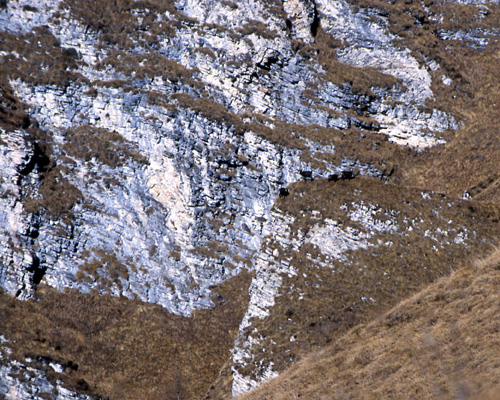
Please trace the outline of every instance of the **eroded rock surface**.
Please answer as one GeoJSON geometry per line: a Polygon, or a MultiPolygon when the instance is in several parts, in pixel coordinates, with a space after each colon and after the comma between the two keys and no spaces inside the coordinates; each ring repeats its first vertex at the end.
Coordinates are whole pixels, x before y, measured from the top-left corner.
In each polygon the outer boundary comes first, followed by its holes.
{"type": "MultiPolygon", "coordinates": [[[[434,252],[485,248],[490,241],[476,224],[470,228],[460,211],[463,203],[427,192],[417,192],[430,200],[421,204],[425,211],[407,211],[397,198],[381,207],[379,199],[358,199],[361,188],[327,213],[317,203],[305,208],[285,210],[278,204],[293,200],[295,185],[310,184],[310,191],[330,176],[350,176],[338,185],[369,177],[387,182],[395,170],[391,160],[406,151],[416,156],[427,149],[447,142],[462,122],[437,100],[436,85],[459,85],[445,65],[404,43],[392,27],[396,23],[375,4],[358,7],[347,1],[300,0],[231,2],[178,0],[175,4],[127,2],[106,6],[98,16],[83,2],[58,1],[22,3],[10,0],[0,7],[0,28],[4,45],[0,51],[5,90],[27,114],[20,122],[9,113],[2,114],[0,133],[0,285],[5,292],[22,299],[36,297],[37,285],[126,298],[157,304],[178,315],[190,316],[195,310],[213,308],[213,287],[248,269],[255,274],[250,289],[250,301],[232,351],[233,395],[242,394],[278,373],[296,358],[290,354],[284,363],[281,342],[268,345],[258,323],[276,315],[280,296],[302,283],[309,288],[333,283],[308,278],[317,269],[334,274],[340,268],[369,268],[357,259],[362,252],[391,255],[418,232],[426,238],[424,249],[434,252]],[[296,227],[307,213],[311,225],[296,227]],[[437,216],[427,228],[429,214],[437,216]],[[259,353],[266,343],[266,357],[259,353]]],[[[53,390],[43,377],[24,383],[9,376],[12,371],[31,369],[18,362],[0,367],[0,388],[8,398],[28,398],[33,388],[53,390]]],[[[446,29],[435,33],[441,42],[463,40],[479,52],[495,41],[496,31],[483,29],[462,31],[446,29]]],[[[313,341],[285,329],[289,343],[309,349],[313,341]]],[[[425,9],[426,15],[414,16],[419,24],[444,18],[434,9],[425,9]]],[[[479,6],[479,15],[498,11],[491,2],[460,2],[479,6]]],[[[81,398],[58,386],[58,399],[81,398]]],[[[377,303],[376,295],[370,292],[361,302],[377,303]]]]}

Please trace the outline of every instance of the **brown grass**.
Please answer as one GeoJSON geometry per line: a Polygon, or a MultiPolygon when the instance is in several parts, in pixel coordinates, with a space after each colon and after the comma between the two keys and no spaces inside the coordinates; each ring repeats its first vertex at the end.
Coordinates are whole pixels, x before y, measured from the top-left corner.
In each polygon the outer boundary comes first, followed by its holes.
{"type": "Polygon", "coordinates": [[[244,133],[244,125],[240,116],[228,111],[224,106],[208,98],[195,98],[186,93],[177,93],[170,96],[172,100],[176,102],[179,107],[190,109],[195,112],[210,120],[225,124],[229,127],[233,127],[238,134],[244,133]]]}
{"type": "Polygon", "coordinates": [[[67,130],[63,148],[66,154],[79,160],[88,161],[94,158],[99,162],[112,167],[122,166],[131,161],[142,164],[148,162],[137,150],[133,144],[129,142],[118,133],[99,128],[95,128],[89,125],[82,125],[77,128],[67,130]]]}
{"type": "MultiPolygon", "coordinates": [[[[97,257],[80,265],[76,277],[78,281],[85,281],[90,283],[97,282],[96,289],[98,293],[105,293],[107,289],[116,284],[121,291],[123,288],[122,281],[128,281],[129,277],[129,269],[131,270],[135,269],[126,265],[118,260],[115,253],[103,251],[104,250],[94,249],[93,252],[97,257]]],[[[82,255],[82,259],[88,257],[88,254],[82,255]]]]}
{"type": "Polygon", "coordinates": [[[237,30],[244,36],[248,36],[254,34],[263,38],[266,39],[272,40],[277,38],[277,33],[272,31],[268,28],[266,24],[260,21],[253,20],[249,20],[245,25],[237,30]]]}
{"type": "Polygon", "coordinates": [[[500,145],[498,135],[500,116],[496,105],[500,104],[500,91],[498,77],[498,63],[500,56],[500,45],[493,40],[486,50],[478,51],[466,46],[462,41],[442,41],[439,36],[442,30],[456,31],[476,28],[495,31],[500,23],[500,6],[488,2],[488,13],[479,19],[478,7],[454,2],[424,2],[432,14],[444,16],[443,23],[434,21],[421,2],[414,1],[392,2],[377,0],[348,0],[353,6],[376,10],[378,14],[388,18],[390,31],[399,37],[394,44],[409,48],[415,58],[422,61],[426,58],[437,61],[442,68],[432,74],[434,99],[428,101],[427,106],[449,112],[464,124],[457,132],[449,131],[442,134],[450,142],[445,145],[436,147],[417,157],[404,150],[394,155],[393,162],[400,164],[402,174],[395,176],[401,184],[417,186],[446,193],[452,196],[460,196],[468,189],[478,200],[497,201],[500,195],[497,165],[500,161],[500,145]],[[443,74],[453,79],[451,86],[445,86],[440,78],[443,74]]]}
{"type": "Polygon", "coordinates": [[[447,145],[431,150],[428,155],[408,169],[408,175],[410,182],[417,182],[415,177],[426,176],[426,181],[420,183],[460,197],[466,189],[479,200],[496,201],[500,198],[500,193],[497,188],[499,183],[498,176],[498,164],[500,160],[500,143],[497,132],[500,128],[500,114],[498,106],[500,102],[500,86],[497,78],[498,64],[500,57],[500,45],[494,45],[480,54],[467,58],[464,70],[475,90],[475,94],[466,100],[459,100],[460,107],[457,111],[462,117],[464,124],[457,132],[455,138],[447,145]]]}
{"type": "MultiPolygon", "coordinates": [[[[134,145],[130,143],[117,133],[91,127],[84,124],[77,129],[71,129],[67,131],[66,141],[63,146],[64,153],[72,158],[64,157],[66,164],[60,163],[56,165],[51,156],[52,151],[51,147],[50,132],[42,131],[34,125],[28,129],[28,146],[33,146],[34,154],[21,175],[28,175],[33,171],[37,172],[40,181],[38,187],[23,186],[24,210],[29,213],[46,213],[51,217],[61,217],[66,224],[71,223],[74,205],[82,201],[83,197],[81,191],[72,184],[67,177],[72,172],[69,166],[77,160],[89,161],[94,158],[99,162],[108,165],[112,168],[123,165],[130,161],[142,164],[147,162],[143,156],[138,153],[134,145]]],[[[105,179],[106,184],[115,184],[119,182],[111,179],[105,179]]],[[[21,176],[21,183],[24,178],[21,176]]]]}
{"type": "Polygon", "coordinates": [[[307,243],[296,249],[284,247],[277,241],[270,238],[266,247],[279,250],[279,260],[287,260],[296,270],[297,276],[282,275],[282,288],[268,317],[254,320],[249,328],[249,332],[255,328],[264,339],[255,347],[253,365],[272,360],[275,369],[281,371],[311,351],[334,341],[348,329],[362,322],[369,321],[401,300],[439,278],[447,275],[471,253],[484,254],[495,242],[500,233],[498,222],[500,210],[496,207],[474,203],[456,202],[441,195],[433,194],[430,199],[423,199],[420,190],[401,187],[365,177],[358,177],[351,181],[328,182],[322,179],[299,182],[288,186],[290,196],[277,199],[276,208],[295,219],[291,227],[291,237],[299,239],[315,225],[328,218],[339,222],[343,228],[360,229],[359,225],[349,219],[342,205],[362,201],[366,204],[376,204],[383,210],[398,212],[394,218],[399,227],[399,233],[386,232],[375,235],[372,241],[375,246],[346,253],[349,262],[327,260],[317,247],[307,243]],[[453,243],[453,230],[464,226],[472,239],[466,247],[453,243]],[[438,242],[424,235],[425,231],[435,232],[438,227],[450,232],[450,238],[438,242]],[[413,231],[401,232],[408,226],[406,221],[421,220],[413,231]],[[329,267],[319,266],[319,262],[326,263],[329,267]],[[378,243],[393,242],[390,246],[378,243]],[[294,342],[289,341],[291,336],[296,337],[294,342]]]}
{"type": "Polygon", "coordinates": [[[342,46],[342,42],[335,39],[329,34],[325,33],[319,26],[314,42],[310,44],[306,44],[300,41],[293,41],[294,48],[305,58],[317,61],[326,71],[322,78],[342,87],[347,86],[352,92],[366,96],[373,96],[372,87],[377,87],[390,89],[394,87],[402,88],[400,80],[390,75],[381,73],[370,67],[357,67],[342,63],[338,60],[336,49],[342,46]]]}
{"type": "Polygon", "coordinates": [[[221,256],[221,254],[228,254],[228,247],[224,243],[217,241],[213,240],[209,241],[202,246],[197,246],[191,250],[192,253],[200,255],[204,258],[208,258],[219,259],[221,256]]]}
{"type": "MultiPolygon", "coordinates": [[[[52,145],[51,132],[44,131],[39,128],[37,122],[31,119],[26,112],[27,106],[15,97],[11,87],[6,78],[10,76],[6,73],[0,80],[0,124],[5,130],[22,129],[25,133],[26,148],[32,150],[32,155],[20,171],[19,184],[23,184],[24,177],[35,171],[40,179],[39,186],[25,185],[22,190],[24,210],[29,213],[46,213],[52,217],[60,217],[68,224],[72,214],[72,209],[75,203],[81,200],[82,196],[81,192],[68,181],[65,177],[66,168],[60,165],[56,165],[52,157],[52,145]]],[[[0,73],[9,66],[9,62],[0,64],[0,73]]],[[[13,74],[18,73],[14,70],[9,70],[13,74]]],[[[29,69],[22,71],[27,74],[29,69]]]]}
{"type": "MultiPolygon", "coordinates": [[[[296,293],[281,293],[270,317],[254,324],[266,336],[262,347],[275,352],[279,370],[320,346],[335,342],[334,348],[298,366],[300,391],[289,380],[266,399],[283,392],[282,399],[305,393],[302,397],[345,398],[403,397],[404,392],[416,398],[453,396],[461,388],[454,383],[464,376],[497,384],[495,375],[479,375],[495,362],[487,357],[485,346],[498,350],[492,338],[497,331],[486,318],[482,322],[487,331],[467,332],[463,327],[477,322],[467,307],[482,313],[481,303],[489,304],[489,299],[466,288],[454,302],[420,300],[426,307],[405,304],[370,325],[364,324],[339,339],[350,327],[373,319],[402,298],[446,274],[471,253],[480,254],[498,235],[498,208],[495,204],[457,203],[448,211],[446,204],[450,199],[422,201],[419,191],[359,178],[351,182],[300,182],[290,187],[291,195],[276,204],[281,211],[297,217],[293,234],[316,223],[310,211],[319,210],[322,218],[347,219],[338,206],[353,199],[376,200],[388,208],[396,206],[408,214],[425,216],[427,225],[432,227],[433,207],[454,221],[479,231],[478,245],[469,249],[448,247],[436,253],[428,250],[433,242],[416,234],[409,238],[380,237],[396,241],[395,246],[379,252],[377,248],[353,253],[351,267],[332,262],[332,270],[317,268],[307,255],[322,257],[313,246],[304,246],[295,254],[270,242],[293,261],[309,279],[284,277],[285,287],[293,287],[305,293],[305,300],[297,301],[296,293]],[[400,337],[412,339],[413,329],[420,330],[407,350],[391,350],[384,338],[401,345],[400,337]],[[378,299],[376,305],[358,301],[360,294],[378,299]],[[466,317],[456,328],[449,324],[457,315],[466,317]],[[432,317],[418,313],[438,306],[432,317]],[[304,367],[314,372],[309,380],[303,372],[304,367]],[[298,337],[293,345],[289,340],[291,334],[298,337]],[[429,324],[419,329],[418,321],[429,324]],[[483,334],[486,339],[476,347],[483,334]]],[[[388,172],[396,164],[395,183],[432,189],[457,197],[467,188],[477,200],[500,200],[498,121],[499,88],[498,75],[499,45],[493,45],[482,53],[465,48],[461,43],[439,41],[438,30],[498,26],[499,7],[489,3],[491,12],[478,26],[476,10],[464,5],[424,1],[433,12],[445,12],[445,23],[438,27],[428,19],[420,1],[395,2],[350,0],[359,7],[374,7],[389,19],[389,30],[401,37],[395,44],[409,47],[417,59],[436,59],[443,68],[434,74],[435,100],[427,105],[451,112],[466,124],[456,133],[444,133],[451,142],[421,155],[406,149],[400,150],[375,133],[286,124],[257,115],[246,116],[250,124],[211,99],[196,99],[184,93],[171,97],[177,105],[234,128],[236,134],[250,129],[279,145],[303,149],[303,160],[319,165],[322,159],[338,164],[344,157],[375,165],[388,172]],[[336,155],[308,154],[305,138],[336,146],[336,155]],[[441,72],[455,80],[449,87],[441,83],[441,72]]],[[[63,379],[68,386],[88,386],[89,392],[113,398],[173,398],[180,389],[184,399],[203,394],[217,377],[215,392],[229,388],[230,376],[228,364],[216,377],[225,360],[247,300],[245,282],[229,286],[227,302],[212,311],[198,312],[193,320],[170,316],[163,309],[136,301],[70,293],[62,294],[43,287],[40,291],[41,302],[21,303],[3,295],[0,304],[1,334],[21,340],[13,344],[15,357],[23,360],[27,354],[39,354],[66,362],[77,362],[80,368],[59,376],[52,373],[52,379],[63,379]]],[[[175,36],[177,28],[198,23],[177,13],[173,2],[120,0],[113,2],[68,1],[64,3],[81,22],[99,32],[100,45],[113,48],[104,62],[126,75],[144,79],[160,75],[172,81],[194,85],[193,72],[163,57],[129,55],[134,42],[152,51],[157,47],[159,36],[175,36]],[[156,16],[167,11],[177,16],[174,21],[156,22],[156,16]],[[140,26],[132,12],[145,11],[140,26]]],[[[20,78],[29,83],[65,85],[85,80],[73,71],[81,62],[75,50],[63,49],[47,29],[39,28],[33,33],[19,37],[3,32],[0,36],[4,51],[17,51],[21,58],[3,57],[0,72],[4,78],[20,78]]],[[[349,87],[369,100],[371,87],[398,88],[400,81],[371,69],[348,66],[337,61],[335,49],[343,45],[319,30],[314,44],[293,43],[303,57],[317,60],[327,72],[323,78],[349,87]]],[[[82,194],[65,179],[66,169],[51,162],[42,170],[39,195],[23,199],[27,212],[46,211],[49,215],[68,217],[82,194]]],[[[137,156],[133,148],[112,133],[88,129],[69,133],[71,140],[64,149],[68,155],[87,160],[93,157],[108,165],[119,165],[137,156]],[[106,148],[110,145],[121,154],[106,148]]],[[[0,114],[1,125],[16,129],[32,124],[8,86],[1,83],[0,114]]],[[[50,157],[50,136],[30,125],[30,140],[37,142],[50,157]]],[[[449,282],[473,281],[487,269],[473,268],[474,272],[457,273],[449,282]]],[[[274,33],[253,22],[241,28],[243,34],[257,33],[272,38],[274,33]]],[[[83,265],[81,279],[96,279],[102,263],[83,265]]],[[[126,273],[121,264],[111,263],[110,277],[115,280],[126,273]]],[[[280,0],[266,2],[269,11],[284,16],[280,0]]],[[[445,287],[432,286],[430,290],[454,294],[445,279],[445,287]]],[[[371,123],[361,109],[352,113],[367,124],[371,123]]],[[[157,94],[149,100],[174,108],[157,94]]],[[[465,384],[474,392],[483,390],[475,382],[465,384]]],[[[495,300],[492,286],[486,281],[487,294],[495,300]]],[[[116,81],[107,84],[122,87],[130,82],[116,81]]],[[[493,270],[483,278],[496,280],[493,270]]],[[[213,248],[211,254],[227,251],[223,248],[213,248]]],[[[314,101],[314,91],[303,93],[314,101]]],[[[219,25],[205,28],[223,31],[219,25]]],[[[227,7],[237,7],[237,3],[226,2],[227,7]]]]}
{"type": "Polygon", "coordinates": [[[390,311],[374,321],[354,328],[327,348],[304,359],[281,376],[242,398],[247,399],[291,399],[296,398],[319,399],[402,399],[410,398],[427,399],[481,399],[496,398],[494,388],[500,386],[500,365],[495,356],[500,350],[498,335],[500,328],[500,295],[498,291],[500,280],[500,251],[496,250],[491,256],[481,262],[473,263],[460,269],[448,277],[441,279],[413,297],[402,302],[390,311]]]}
{"type": "Polygon", "coordinates": [[[5,76],[0,79],[0,126],[6,130],[23,128],[25,129],[29,127],[31,123],[29,116],[24,112],[24,104],[17,98],[16,98],[10,85],[5,76]]]}
{"type": "Polygon", "coordinates": [[[111,399],[177,399],[190,399],[201,398],[215,380],[219,371],[227,359],[248,299],[249,273],[244,273],[213,289],[216,306],[213,310],[196,311],[191,319],[172,315],[161,307],[135,300],[106,296],[102,297],[70,291],[60,293],[49,287],[40,286],[37,292],[38,300],[20,301],[6,295],[0,295],[0,332],[9,340],[7,344],[13,351],[9,358],[26,362],[26,357],[34,358],[41,356],[66,364],[76,364],[78,369],[69,368],[59,375],[46,366],[49,379],[62,381],[66,387],[82,390],[96,397],[101,396],[111,399]]]}
{"type": "Polygon", "coordinates": [[[0,32],[0,41],[2,44],[2,50],[8,52],[15,52],[19,54],[19,58],[12,54],[3,57],[0,67],[0,73],[4,76],[13,79],[19,78],[26,82],[33,84],[50,84],[60,86],[66,86],[73,82],[78,82],[87,81],[84,77],[73,71],[81,62],[76,51],[60,47],[59,41],[55,38],[47,27],[43,26],[41,27],[35,27],[32,32],[22,35],[14,35],[5,31],[0,32]]]}
{"type": "Polygon", "coordinates": [[[216,55],[210,48],[206,47],[198,47],[194,49],[195,51],[205,55],[213,59],[216,59],[217,57],[216,55]]]}
{"type": "Polygon", "coordinates": [[[135,43],[153,49],[157,47],[157,36],[176,36],[176,26],[180,26],[187,18],[177,11],[173,1],[149,0],[140,1],[122,0],[107,2],[101,0],[81,1],[72,1],[68,0],[60,4],[60,9],[69,9],[73,17],[79,20],[86,26],[99,33],[99,42],[101,46],[110,46],[117,49],[128,50],[135,47],[135,43]],[[157,21],[157,16],[165,13],[169,12],[175,16],[174,21],[157,21]],[[142,19],[141,23],[132,13],[140,11],[142,19]]]}
{"type": "Polygon", "coordinates": [[[144,54],[132,54],[126,51],[120,50],[112,50],[106,58],[95,67],[98,69],[105,69],[109,66],[131,78],[136,79],[152,78],[157,77],[162,77],[175,83],[182,81],[196,86],[196,82],[191,78],[196,71],[195,69],[189,69],[174,61],[157,54],[152,53],[144,54]]]}
{"type": "Polygon", "coordinates": [[[263,3],[264,7],[264,10],[272,16],[276,17],[282,21],[283,25],[284,28],[285,24],[285,21],[287,17],[287,15],[284,10],[282,1],[280,0],[269,0],[263,3]]]}
{"type": "MultiPolygon", "coordinates": [[[[343,131],[333,128],[327,128],[317,125],[302,125],[284,122],[276,118],[271,118],[258,113],[238,115],[229,111],[222,105],[210,99],[204,98],[195,98],[185,93],[177,93],[170,96],[175,105],[181,108],[188,108],[208,119],[232,127],[237,134],[242,134],[246,131],[251,131],[279,146],[302,150],[301,158],[305,162],[309,162],[313,167],[324,168],[323,161],[325,161],[339,165],[345,159],[355,160],[363,164],[370,165],[382,174],[390,174],[398,164],[401,151],[398,146],[388,141],[387,137],[368,131],[363,131],[354,127],[343,131]],[[305,139],[309,139],[324,145],[333,145],[335,149],[335,154],[321,152],[312,154],[307,147],[305,139]]],[[[364,118],[357,116],[367,124],[371,122],[368,118],[364,118]]]]}
{"type": "Polygon", "coordinates": [[[50,217],[56,217],[60,218],[68,224],[73,214],[73,207],[76,203],[81,201],[83,197],[81,191],[69,182],[63,173],[65,169],[64,167],[56,166],[41,175],[41,185],[36,193],[28,193],[28,196],[24,198],[24,210],[29,213],[42,213],[46,212],[50,217]]]}

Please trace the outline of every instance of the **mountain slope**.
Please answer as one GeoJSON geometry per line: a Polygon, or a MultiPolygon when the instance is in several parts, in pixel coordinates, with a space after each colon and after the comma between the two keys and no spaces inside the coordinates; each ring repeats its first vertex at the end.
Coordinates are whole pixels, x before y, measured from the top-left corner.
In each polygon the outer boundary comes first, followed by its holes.
{"type": "Polygon", "coordinates": [[[483,261],[464,266],[449,276],[439,280],[409,299],[404,301],[372,322],[354,328],[325,349],[303,359],[282,375],[241,398],[246,399],[288,399],[297,398],[320,399],[396,399],[407,398],[430,399],[477,399],[496,398],[494,390],[500,383],[500,365],[495,356],[500,350],[498,335],[500,327],[500,296],[498,290],[500,279],[500,251],[496,250],[492,255],[483,261]]]}
{"type": "Polygon", "coordinates": [[[98,296],[70,291],[62,293],[47,286],[38,287],[36,299],[22,302],[0,293],[0,319],[2,323],[2,334],[10,340],[0,345],[0,354],[4,362],[10,362],[10,372],[4,364],[1,368],[3,387],[7,387],[7,398],[22,398],[31,394],[26,388],[32,388],[31,395],[53,397],[51,386],[61,391],[61,386],[74,392],[97,398],[135,399],[140,398],[198,398],[207,391],[225,362],[240,321],[244,314],[248,293],[240,288],[248,287],[250,276],[243,274],[217,288],[218,295],[214,309],[198,311],[190,318],[172,315],[162,307],[138,301],[127,301],[109,296],[98,296]]]}
{"type": "Polygon", "coordinates": [[[500,161],[498,72],[500,6],[495,1],[263,0],[236,1],[208,0],[32,0],[4,0],[0,2],[0,233],[1,343],[0,396],[19,399],[51,397],[59,399],[139,396],[164,399],[166,391],[178,398],[227,398],[248,391],[282,372],[310,352],[332,343],[356,324],[366,323],[474,256],[481,257],[499,240],[498,167],[500,161]],[[118,390],[127,381],[126,394],[118,390]]]}

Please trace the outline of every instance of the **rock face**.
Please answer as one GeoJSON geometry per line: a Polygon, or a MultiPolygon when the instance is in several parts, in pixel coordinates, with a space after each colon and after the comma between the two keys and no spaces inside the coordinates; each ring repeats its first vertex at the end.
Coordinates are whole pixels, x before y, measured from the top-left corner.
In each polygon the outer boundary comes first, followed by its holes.
{"type": "MultiPolygon", "coordinates": [[[[0,372],[2,379],[0,382],[0,392],[8,399],[42,399],[48,397],[59,400],[90,400],[91,397],[73,392],[59,385],[53,386],[39,370],[15,362],[7,366],[0,366],[0,372]],[[13,377],[12,374],[18,374],[18,377],[13,377]]],[[[51,363],[51,368],[59,372],[60,366],[51,363]]]]}
{"type": "MultiPolygon", "coordinates": [[[[331,214],[314,204],[309,209],[281,210],[279,204],[295,198],[293,187],[310,181],[313,188],[333,174],[359,179],[358,175],[386,182],[393,172],[393,160],[405,151],[416,154],[451,139],[460,122],[435,99],[436,76],[447,86],[458,84],[439,61],[400,43],[387,13],[377,11],[376,4],[361,8],[344,1],[303,0],[234,2],[230,1],[124,2],[103,6],[100,15],[80,1],[38,1],[27,6],[12,0],[0,3],[0,28],[5,46],[0,50],[3,78],[2,101],[13,99],[26,116],[2,112],[0,131],[0,285],[5,292],[21,299],[33,298],[41,283],[63,291],[71,288],[84,293],[109,294],[161,305],[172,313],[185,316],[213,306],[213,287],[248,269],[255,274],[250,289],[250,302],[232,351],[233,395],[239,395],[278,373],[286,365],[274,358],[281,345],[269,350],[267,358],[257,354],[264,340],[255,322],[273,316],[276,299],[289,289],[290,280],[313,273],[314,268],[335,271],[341,264],[355,266],[359,253],[400,250],[395,238],[408,241],[415,229],[426,236],[433,252],[484,248],[489,242],[478,226],[468,227],[467,222],[444,210],[463,207],[458,200],[443,198],[422,205],[427,212],[443,215],[425,229],[424,213],[403,210],[398,201],[381,206],[379,199],[358,201],[356,191],[331,214]],[[283,251],[309,254],[303,264],[292,257],[283,257],[283,251]],[[305,212],[313,216],[313,226],[296,228],[305,212]],[[277,197],[288,186],[292,196],[277,197]]],[[[23,382],[11,375],[26,368],[18,360],[0,368],[0,393],[9,398],[42,398],[40,393],[55,390],[57,399],[86,398],[46,382],[43,376],[23,382]]],[[[496,32],[442,31],[440,41],[465,37],[482,49],[496,32]]],[[[428,19],[440,20],[439,8],[424,10],[428,19]]],[[[480,10],[497,11],[490,2],[478,5],[480,10]]],[[[418,192],[417,196],[439,197],[432,193],[418,192]]]]}

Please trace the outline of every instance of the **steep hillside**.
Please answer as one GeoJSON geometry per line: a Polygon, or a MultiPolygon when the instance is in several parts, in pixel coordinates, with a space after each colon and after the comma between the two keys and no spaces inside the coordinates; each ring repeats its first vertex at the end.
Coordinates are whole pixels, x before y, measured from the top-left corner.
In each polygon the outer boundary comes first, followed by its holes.
{"type": "Polygon", "coordinates": [[[498,287],[500,280],[500,251],[496,250],[488,259],[461,267],[450,276],[437,281],[421,292],[380,316],[373,322],[361,325],[351,330],[324,350],[302,360],[285,373],[240,399],[291,399],[296,398],[319,399],[398,399],[407,398],[430,399],[498,399],[498,388],[500,384],[500,365],[495,356],[500,350],[498,335],[500,327],[500,298],[498,287]]]}
{"type": "Polygon", "coordinates": [[[229,398],[251,390],[312,352],[330,344],[356,325],[366,323],[474,257],[480,258],[499,242],[500,222],[498,167],[500,160],[498,75],[500,7],[496,1],[262,0],[237,1],[207,0],[32,0],[0,0],[0,395],[12,399],[229,398]]]}
{"type": "Polygon", "coordinates": [[[0,367],[3,388],[8,398],[23,398],[32,395],[42,398],[52,398],[61,388],[87,395],[78,397],[129,399],[178,398],[198,398],[209,389],[225,362],[240,321],[244,314],[248,294],[240,289],[248,285],[248,274],[243,274],[217,288],[218,297],[212,310],[198,311],[190,318],[170,314],[162,307],[134,300],[128,301],[108,296],[94,296],[73,291],[61,293],[47,286],[39,286],[36,299],[21,302],[0,294],[0,319],[2,323],[2,333],[10,339],[0,347],[2,359],[10,362],[10,368],[0,367]]]}
{"type": "Polygon", "coordinates": [[[265,253],[257,261],[257,275],[250,287],[250,307],[242,325],[246,341],[237,343],[234,359],[239,373],[243,376],[252,373],[251,365],[258,371],[267,367],[280,371],[315,348],[326,345],[352,326],[372,319],[401,299],[436,279],[449,273],[472,254],[482,254],[494,245],[490,239],[498,237],[498,212],[473,201],[453,201],[443,196],[381,182],[377,179],[359,177],[351,181],[330,182],[326,181],[302,182],[289,186],[291,193],[288,197],[277,201],[274,217],[276,222],[275,234],[269,235],[264,243],[265,253]]]}

